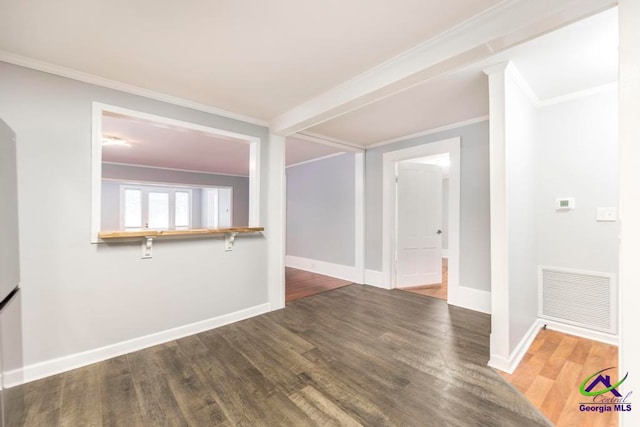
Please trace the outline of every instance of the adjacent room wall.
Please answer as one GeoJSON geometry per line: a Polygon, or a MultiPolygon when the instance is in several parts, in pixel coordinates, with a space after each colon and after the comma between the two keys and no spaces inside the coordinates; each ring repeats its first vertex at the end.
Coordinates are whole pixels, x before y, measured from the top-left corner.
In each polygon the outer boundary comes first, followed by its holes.
{"type": "Polygon", "coordinates": [[[495,276],[492,298],[491,366],[508,371],[514,369],[535,336],[538,323],[538,269],[539,265],[616,274],[618,262],[618,222],[596,222],[596,207],[616,207],[618,198],[617,111],[617,93],[615,85],[553,101],[534,101],[525,82],[513,65],[509,64],[501,70],[499,66],[489,72],[492,100],[497,107],[491,123],[495,126],[496,145],[492,149],[496,181],[493,195],[501,194],[502,173],[506,184],[505,207],[496,196],[495,207],[499,214],[503,208],[505,223],[498,219],[493,225],[497,244],[505,242],[506,254],[501,250],[494,251],[495,272],[506,271],[507,276],[502,284],[501,274],[495,276]],[[561,197],[575,197],[575,210],[556,211],[555,200],[561,197]],[[504,152],[500,144],[500,125],[504,124],[504,152]],[[500,157],[504,153],[506,169],[501,168],[500,157]],[[501,74],[505,85],[501,87],[501,74]]]}
{"type": "Polygon", "coordinates": [[[460,251],[460,286],[486,291],[490,291],[490,234],[489,203],[489,135],[488,120],[477,123],[377,147],[366,151],[366,170],[365,174],[366,196],[366,268],[370,270],[382,271],[382,157],[383,153],[455,137],[461,137],[460,251]]]}
{"type": "Polygon", "coordinates": [[[618,171],[617,86],[611,86],[595,94],[544,107],[539,110],[538,135],[536,146],[538,160],[537,196],[536,200],[537,212],[538,264],[543,265],[618,274],[618,244],[619,222],[596,222],[596,207],[618,207],[618,171]],[[555,211],[555,197],[575,197],[576,209],[569,211],[555,211]]]}
{"type": "Polygon", "coordinates": [[[261,223],[267,222],[269,140],[266,128],[0,62],[0,115],[17,133],[17,146],[21,234],[20,238],[23,299],[24,360],[28,373],[45,375],[55,369],[65,369],[81,360],[76,356],[85,351],[84,359],[109,354],[110,348],[127,341],[211,319],[231,319],[235,316],[268,310],[267,265],[268,233],[237,237],[233,251],[225,252],[222,237],[154,242],[153,259],[141,259],[141,243],[117,244],[91,244],[91,141],[92,100],[98,102],[245,134],[261,138],[261,223]]]}
{"type": "Polygon", "coordinates": [[[514,70],[508,67],[505,78],[505,122],[506,168],[508,250],[509,318],[509,350],[514,351],[520,342],[537,319],[537,297],[536,206],[535,202],[536,188],[536,146],[537,112],[533,103],[517,81],[518,76],[514,70]]]}
{"type": "Polygon", "coordinates": [[[355,153],[345,153],[340,155],[287,168],[287,256],[291,256],[353,267],[355,263],[355,153]]]}
{"type": "MultiPolygon", "coordinates": [[[[197,172],[179,171],[164,169],[112,164],[104,163],[102,167],[102,176],[107,179],[124,180],[132,182],[168,184],[172,183],[177,184],[218,187],[233,187],[233,226],[248,226],[249,208],[249,177],[212,174],[197,172]]],[[[103,204],[101,221],[103,230],[115,230],[119,228],[119,189],[117,193],[120,183],[103,181],[103,192],[102,196],[103,204]]],[[[193,191],[193,223],[195,228],[200,224],[201,208],[201,192],[193,191]]]]}

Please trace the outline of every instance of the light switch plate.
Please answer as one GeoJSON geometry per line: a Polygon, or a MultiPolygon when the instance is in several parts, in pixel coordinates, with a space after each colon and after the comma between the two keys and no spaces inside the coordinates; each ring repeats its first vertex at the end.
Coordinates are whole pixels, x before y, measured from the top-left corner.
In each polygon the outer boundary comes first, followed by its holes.
{"type": "Polygon", "coordinates": [[[596,220],[603,222],[613,222],[617,221],[617,207],[597,207],[597,213],[596,220]]]}

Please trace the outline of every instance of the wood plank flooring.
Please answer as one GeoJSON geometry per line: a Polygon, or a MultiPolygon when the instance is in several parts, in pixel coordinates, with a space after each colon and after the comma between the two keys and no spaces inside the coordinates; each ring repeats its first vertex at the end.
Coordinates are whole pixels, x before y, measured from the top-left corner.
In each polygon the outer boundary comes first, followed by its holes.
{"type": "Polygon", "coordinates": [[[429,296],[440,299],[447,300],[448,298],[448,259],[443,257],[442,266],[442,283],[438,284],[404,288],[399,288],[401,290],[418,294],[429,296]]]}
{"type": "Polygon", "coordinates": [[[284,309],[85,367],[23,386],[26,393],[26,426],[327,426],[544,426],[550,424],[527,400],[498,374],[488,367],[490,316],[447,305],[444,301],[395,290],[389,291],[361,285],[351,285],[292,302],[284,309]]]}
{"type": "MultiPolygon", "coordinates": [[[[594,413],[580,412],[578,408],[579,402],[590,401],[579,393],[579,387],[582,381],[595,372],[605,368],[617,366],[618,362],[617,346],[610,345],[549,330],[541,330],[520,364],[513,374],[500,373],[503,377],[509,381],[519,390],[554,423],[559,427],[590,426],[614,427],[618,425],[618,417],[616,412],[594,413]]],[[[615,372],[611,378],[619,378],[615,372]]]]}
{"type": "Polygon", "coordinates": [[[323,292],[345,286],[351,284],[352,282],[302,270],[286,267],[285,270],[285,301],[288,302],[314,295],[323,292]]]}

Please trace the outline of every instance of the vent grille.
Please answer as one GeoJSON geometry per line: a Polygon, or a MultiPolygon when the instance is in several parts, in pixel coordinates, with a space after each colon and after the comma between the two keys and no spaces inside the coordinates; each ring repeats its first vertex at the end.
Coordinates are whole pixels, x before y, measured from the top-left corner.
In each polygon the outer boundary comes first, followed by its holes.
{"type": "Polygon", "coordinates": [[[540,271],[541,291],[541,317],[590,329],[612,333],[616,333],[615,298],[616,294],[612,275],[603,273],[582,272],[555,268],[541,267],[540,271]]]}

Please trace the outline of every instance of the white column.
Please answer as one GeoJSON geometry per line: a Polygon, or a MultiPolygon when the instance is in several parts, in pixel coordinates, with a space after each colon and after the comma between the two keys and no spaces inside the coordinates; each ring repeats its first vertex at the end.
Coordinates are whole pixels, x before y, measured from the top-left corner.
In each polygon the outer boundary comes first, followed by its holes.
{"type": "Polygon", "coordinates": [[[506,125],[505,98],[505,75],[508,63],[503,63],[485,70],[489,80],[490,120],[490,185],[491,259],[491,314],[490,356],[489,365],[500,370],[507,371],[509,366],[509,304],[508,281],[508,230],[506,172],[505,129],[506,125]]]}
{"type": "Polygon", "coordinates": [[[267,220],[264,233],[267,238],[268,285],[269,299],[272,311],[285,307],[285,249],[286,227],[286,189],[285,166],[285,137],[270,133],[268,149],[268,170],[266,195],[267,199],[267,220]]]}
{"type": "Polygon", "coordinates": [[[634,391],[633,410],[622,414],[622,426],[640,426],[640,402],[636,399],[640,391],[640,334],[638,330],[640,323],[640,308],[638,304],[638,290],[640,286],[640,122],[640,46],[640,2],[636,0],[619,0],[619,7],[619,133],[619,140],[620,228],[620,274],[619,281],[621,314],[620,331],[620,376],[629,373],[629,377],[622,387],[625,392],[634,391]]]}
{"type": "Polygon", "coordinates": [[[354,281],[360,284],[364,284],[366,236],[365,235],[365,169],[365,153],[355,153],[355,244],[355,274],[354,281]]]}

